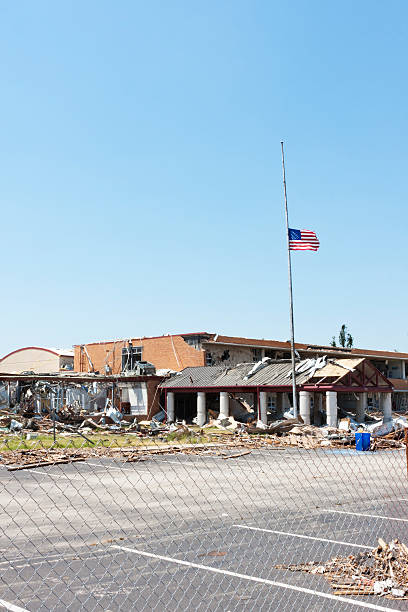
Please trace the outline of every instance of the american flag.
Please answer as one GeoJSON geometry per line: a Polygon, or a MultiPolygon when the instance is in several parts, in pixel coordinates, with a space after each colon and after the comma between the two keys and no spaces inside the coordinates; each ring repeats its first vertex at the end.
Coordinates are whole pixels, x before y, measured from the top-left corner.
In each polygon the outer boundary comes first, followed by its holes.
{"type": "Polygon", "coordinates": [[[289,229],[289,240],[290,250],[310,250],[317,251],[320,244],[315,232],[309,230],[305,230],[289,229]]]}

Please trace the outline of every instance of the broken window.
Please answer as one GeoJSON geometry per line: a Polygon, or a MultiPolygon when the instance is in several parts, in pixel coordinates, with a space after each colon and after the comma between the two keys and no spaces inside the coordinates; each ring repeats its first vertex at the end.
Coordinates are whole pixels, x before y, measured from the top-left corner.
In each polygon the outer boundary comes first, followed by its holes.
{"type": "Polygon", "coordinates": [[[210,366],[214,365],[214,361],[213,357],[211,353],[207,351],[206,354],[206,365],[208,366],[210,366]]]}
{"type": "Polygon", "coordinates": [[[200,350],[202,341],[204,339],[203,336],[199,335],[191,335],[189,336],[182,336],[183,340],[189,345],[193,347],[197,350],[200,350]]]}
{"type": "Polygon", "coordinates": [[[262,360],[262,349],[254,348],[252,350],[253,361],[256,362],[262,360]]]}
{"type": "Polygon", "coordinates": [[[138,362],[142,361],[142,348],[144,347],[138,346],[134,346],[130,345],[122,349],[122,371],[127,371],[136,369],[138,362]]]}
{"type": "Polygon", "coordinates": [[[229,350],[226,349],[221,356],[221,361],[224,361],[229,360],[230,356],[230,354],[229,350]]]}

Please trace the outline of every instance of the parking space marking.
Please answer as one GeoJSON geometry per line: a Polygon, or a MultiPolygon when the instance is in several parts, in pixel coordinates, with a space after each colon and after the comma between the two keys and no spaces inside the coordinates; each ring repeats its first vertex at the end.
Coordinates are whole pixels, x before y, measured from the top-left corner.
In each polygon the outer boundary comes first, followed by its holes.
{"type": "Polygon", "coordinates": [[[372,547],[348,542],[332,540],[332,539],[321,538],[299,534],[278,531],[266,529],[237,524],[234,524],[233,527],[250,530],[270,533],[274,534],[287,536],[313,540],[343,545],[351,546],[360,548],[365,549],[371,549],[372,547]]]}
{"type": "Polygon", "coordinates": [[[44,555],[38,554],[32,557],[27,557],[21,556],[6,560],[0,562],[0,566],[3,565],[8,565],[16,563],[27,562],[42,562],[48,560],[59,559],[63,560],[69,558],[69,555],[74,555],[75,557],[92,552],[92,556],[96,553],[103,552],[107,549],[105,548],[99,548],[92,551],[88,551],[88,547],[86,545],[80,545],[79,549],[86,546],[85,550],[82,552],[75,552],[72,550],[65,552],[53,553],[48,555],[44,555]]]}
{"type": "Polygon", "coordinates": [[[29,611],[25,609],[15,605],[2,599],[0,599],[0,606],[4,607],[5,608],[11,612],[29,612],[29,611]]]}
{"type": "Polygon", "coordinates": [[[183,465],[187,465],[189,466],[194,464],[194,461],[189,460],[187,461],[181,461],[179,460],[175,461],[171,460],[154,458],[154,463],[172,464],[183,465]]]}
{"type": "Polygon", "coordinates": [[[177,559],[131,548],[114,545],[111,548],[133,553],[158,560],[203,570],[232,577],[277,587],[295,591],[336,601],[340,601],[355,606],[383,612],[393,611],[398,612],[398,610],[394,608],[379,606],[372,603],[368,603],[310,589],[289,584],[231,571],[177,559]]]}
{"type": "Polygon", "coordinates": [[[408,522],[408,519],[393,517],[386,516],[376,515],[361,513],[350,512],[346,511],[334,510],[322,510],[322,512],[331,513],[337,513],[357,516],[373,518],[376,518],[395,521],[408,522]]]}
{"type": "MultiPolygon", "coordinates": [[[[74,478],[74,479],[77,478],[77,475],[69,476],[61,474],[53,474],[49,472],[38,470],[36,469],[34,473],[37,473],[46,475],[51,477],[71,479],[74,478]]],[[[83,480],[83,476],[79,477],[83,480]]]]}
{"type": "MultiPolygon", "coordinates": [[[[136,474],[142,474],[149,475],[149,474],[146,470],[146,472],[139,471],[124,467],[119,467],[107,465],[90,463],[91,462],[86,462],[86,465],[89,465],[95,467],[101,468],[104,470],[102,471],[110,470],[129,471],[136,474]]],[[[93,470],[91,473],[95,473],[93,470]]]]}
{"type": "MultiPolygon", "coordinates": [[[[95,554],[87,556],[82,556],[79,558],[68,558],[63,556],[56,558],[44,558],[44,560],[25,563],[19,562],[21,564],[9,562],[9,569],[20,569],[28,567],[39,566],[46,564],[52,565],[50,564],[68,563],[68,565],[74,562],[82,562],[90,560],[94,560],[98,561],[104,558],[111,557],[110,554],[97,555],[95,550],[95,554]]],[[[8,586],[18,583],[7,582],[8,586]]]]}

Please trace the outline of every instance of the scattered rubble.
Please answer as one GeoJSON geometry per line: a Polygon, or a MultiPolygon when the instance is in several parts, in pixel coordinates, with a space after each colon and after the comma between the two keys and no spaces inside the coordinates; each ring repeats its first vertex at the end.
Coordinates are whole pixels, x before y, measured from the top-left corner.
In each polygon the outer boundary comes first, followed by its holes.
{"type": "MultiPolygon", "coordinates": [[[[141,440],[131,449],[138,461],[140,457],[140,452],[144,452],[150,439],[154,439],[159,448],[171,443],[166,449],[158,452],[185,452],[175,446],[182,445],[186,452],[193,452],[190,447],[201,453],[211,449],[213,443],[237,449],[298,447],[308,449],[356,448],[355,433],[365,431],[371,434],[371,451],[400,449],[405,447],[405,431],[408,427],[408,419],[401,414],[395,414],[391,421],[385,423],[374,414],[368,414],[369,421],[361,425],[347,412],[339,410],[340,418],[338,428],[325,426],[305,425],[300,416],[294,419],[292,411],[285,412],[284,417],[265,424],[257,419],[257,411],[242,398],[230,398],[230,417],[224,417],[212,410],[208,410],[208,423],[201,428],[184,423],[165,423],[165,413],[162,409],[149,421],[138,421],[134,415],[123,414],[112,404],[111,399],[105,398],[102,403],[94,403],[94,410],[84,409],[71,393],[71,403],[60,405],[54,414],[51,396],[59,391],[47,382],[37,381],[32,387],[19,394],[15,393],[5,409],[4,401],[0,409],[0,441],[4,450],[4,462],[8,462],[7,452],[14,452],[14,463],[20,464],[17,454],[28,448],[22,443],[20,449],[12,451],[22,441],[33,439],[33,445],[41,446],[43,437],[55,432],[59,436],[80,436],[93,447],[94,452],[108,454],[110,443],[121,436],[128,435],[141,440]],[[98,443],[105,435],[108,442],[98,443]],[[142,451],[135,447],[140,445],[142,451]],[[15,442],[9,445],[10,440],[15,442]]],[[[302,365],[310,369],[323,367],[323,360],[311,361],[302,365]]],[[[94,381],[86,390],[96,398],[101,391],[94,381]]],[[[34,457],[30,463],[50,460],[54,462],[55,458],[45,456],[40,458],[34,457]]],[[[254,374],[268,362],[264,360],[253,366],[254,374]]]]}
{"type": "Polygon", "coordinates": [[[299,571],[312,574],[322,574],[327,578],[333,590],[335,595],[372,595],[383,596],[390,599],[403,599],[408,600],[408,547],[396,539],[387,544],[384,540],[379,539],[377,547],[372,550],[345,557],[336,557],[325,563],[317,562],[311,562],[303,564],[289,565],[276,565],[275,569],[284,569],[292,571],[299,571]]]}

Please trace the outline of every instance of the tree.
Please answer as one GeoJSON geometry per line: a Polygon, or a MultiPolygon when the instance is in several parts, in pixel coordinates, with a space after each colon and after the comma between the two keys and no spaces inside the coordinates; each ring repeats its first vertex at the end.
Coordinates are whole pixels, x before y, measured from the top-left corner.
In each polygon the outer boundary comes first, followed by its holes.
{"type": "MultiPolygon", "coordinates": [[[[353,346],[354,341],[352,336],[351,335],[348,331],[347,327],[344,323],[340,329],[338,338],[339,346],[344,347],[350,348],[350,350],[353,346]]],[[[335,347],[337,346],[335,336],[333,336],[331,341],[330,346],[335,347]]]]}
{"type": "Polygon", "coordinates": [[[346,345],[346,337],[347,329],[345,324],[343,324],[340,329],[339,334],[338,341],[339,339],[339,344],[341,347],[345,347],[346,345]]]}

